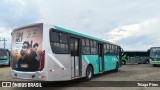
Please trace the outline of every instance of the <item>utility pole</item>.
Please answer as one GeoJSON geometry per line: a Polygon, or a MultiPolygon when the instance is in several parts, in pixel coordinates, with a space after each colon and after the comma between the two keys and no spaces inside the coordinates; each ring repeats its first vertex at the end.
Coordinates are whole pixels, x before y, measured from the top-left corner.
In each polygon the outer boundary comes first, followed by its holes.
{"type": "Polygon", "coordinates": [[[6,43],[5,43],[7,40],[5,38],[1,40],[0,41],[3,41],[4,43],[4,50],[5,48],[6,43]]]}

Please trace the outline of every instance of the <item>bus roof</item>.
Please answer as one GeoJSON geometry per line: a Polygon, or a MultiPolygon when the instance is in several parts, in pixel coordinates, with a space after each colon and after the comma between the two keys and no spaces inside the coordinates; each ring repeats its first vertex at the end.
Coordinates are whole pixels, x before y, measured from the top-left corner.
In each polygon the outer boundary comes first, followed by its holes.
{"type": "Polygon", "coordinates": [[[0,51],[10,51],[8,49],[0,48],[0,51]]]}
{"type": "Polygon", "coordinates": [[[9,49],[0,48],[0,50],[7,50],[9,49]]]}
{"type": "MultiPolygon", "coordinates": [[[[55,29],[59,30],[60,31],[61,31],[72,34],[83,37],[90,39],[96,40],[104,43],[108,43],[113,45],[120,46],[118,45],[105,40],[97,38],[84,34],[77,32],[76,32],[72,30],[67,29],[54,25],[53,25],[55,29]]],[[[13,32],[19,29],[20,29],[32,26],[41,24],[45,24],[43,23],[34,23],[36,24],[31,24],[17,28],[12,31],[13,32]]],[[[50,23],[49,25],[51,25],[50,23]]]]}
{"type": "Polygon", "coordinates": [[[154,48],[160,48],[160,47],[152,47],[149,49],[154,48]]]}
{"type": "Polygon", "coordinates": [[[146,51],[123,51],[126,52],[148,52],[146,51]]]}
{"type": "Polygon", "coordinates": [[[90,36],[77,32],[76,32],[72,30],[65,29],[58,26],[54,26],[55,28],[55,29],[65,32],[76,35],[87,38],[99,41],[106,43],[111,43],[109,42],[108,41],[97,38],[90,36]]]}

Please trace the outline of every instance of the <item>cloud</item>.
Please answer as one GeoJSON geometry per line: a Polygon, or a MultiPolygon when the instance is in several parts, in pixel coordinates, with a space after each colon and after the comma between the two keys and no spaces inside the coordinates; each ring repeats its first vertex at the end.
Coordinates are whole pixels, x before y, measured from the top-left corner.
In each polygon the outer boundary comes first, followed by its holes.
{"type": "Polygon", "coordinates": [[[128,35],[128,36],[132,33],[136,33],[138,31],[135,31],[131,30],[126,32],[117,28],[120,27],[125,26],[122,28],[127,28],[128,26],[129,25],[133,25],[128,27],[137,28],[139,28],[138,24],[147,20],[150,20],[154,18],[159,18],[160,15],[159,10],[160,7],[158,3],[160,1],[156,0],[157,1],[144,0],[138,1],[140,0],[127,1],[129,0],[118,0],[120,1],[114,0],[104,0],[100,1],[94,0],[84,0],[86,1],[80,0],[72,0],[68,1],[64,0],[55,1],[51,0],[48,0],[48,2],[44,0],[37,0],[37,4],[39,9],[40,14],[40,18],[41,17],[39,21],[53,24],[66,28],[80,32],[86,34],[100,38],[108,40],[109,37],[111,36],[107,36],[108,38],[104,37],[104,33],[112,31],[114,33],[118,32],[122,34],[122,37],[118,37],[114,38],[114,42],[123,38],[128,37],[126,36],[124,35],[128,35]],[[118,30],[114,30],[116,27],[118,30]]]}
{"type": "Polygon", "coordinates": [[[119,27],[114,29],[111,31],[104,34],[102,35],[106,38],[104,39],[111,41],[109,42],[113,42],[121,44],[125,49],[130,50],[144,50],[148,49],[153,46],[157,46],[160,45],[160,39],[159,35],[160,25],[159,26],[160,22],[160,19],[150,19],[152,20],[147,20],[143,22],[137,24],[122,26],[119,27]]]}
{"type": "Polygon", "coordinates": [[[0,23],[3,23],[0,26],[2,26],[8,28],[15,28],[15,27],[30,23],[32,23],[38,20],[39,18],[39,14],[37,10],[36,5],[32,0],[1,0],[0,7],[0,23]]]}
{"type": "Polygon", "coordinates": [[[5,28],[4,30],[12,29],[23,25],[37,22],[41,22],[48,23],[56,25],[73,30],[89,35],[115,42],[121,45],[126,49],[128,49],[133,46],[132,45],[134,41],[134,46],[137,39],[137,47],[138,49],[140,45],[143,46],[144,43],[146,47],[141,47],[144,48],[142,49],[150,47],[148,46],[151,42],[147,41],[147,39],[152,40],[152,43],[157,44],[156,40],[153,38],[158,38],[157,31],[159,20],[157,21],[160,15],[159,9],[160,5],[159,6],[160,1],[158,0],[131,0],[133,1],[127,0],[100,0],[102,1],[94,0],[58,0],[1,0],[0,7],[0,27],[5,28]],[[140,39],[138,38],[142,38],[145,37],[145,40],[140,39]],[[151,30],[156,30],[152,33],[151,30]],[[125,43],[128,42],[130,46],[129,45],[125,43]]]}

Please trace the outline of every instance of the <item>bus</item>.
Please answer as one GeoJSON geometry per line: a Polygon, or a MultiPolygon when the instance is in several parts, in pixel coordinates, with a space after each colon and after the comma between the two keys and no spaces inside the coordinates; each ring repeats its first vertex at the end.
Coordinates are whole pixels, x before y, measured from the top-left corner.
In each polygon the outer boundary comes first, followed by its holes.
{"type": "Polygon", "coordinates": [[[150,64],[151,64],[155,67],[160,65],[160,47],[151,47],[150,50],[150,56],[149,54],[150,58],[150,64]]]}
{"type": "Polygon", "coordinates": [[[122,61],[123,65],[126,65],[126,63],[129,64],[148,64],[149,62],[149,52],[145,51],[124,51],[122,57],[122,61]]]}
{"type": "Polygon", "coordinates": [[[10,51],[8,49],[0,48],[0,65],[9,65],[10,63],[10,51]]]}
{"type": "Polygon", "coordinates": [[[51,25],[43,23],[35,23],[37,24],[33,24],[17,28],[13,30],[11,34],[12,35],[12,39],[11,62],[11,76],[14,78],[29,79],[33,80],[48,81],[59,81],[70,80],[78,78],[83,78],[83,76],[86,80],[90,80],[92,79],[94,74],[98,74],[103,73],[103,72],[112,70],[117,71],[121,66],[121,59],[122,55],[121,52],[121,48],[119,45],[113,44],[107,41],[90,36],[70,30],[59,27],[60,26],[51,25]]]}

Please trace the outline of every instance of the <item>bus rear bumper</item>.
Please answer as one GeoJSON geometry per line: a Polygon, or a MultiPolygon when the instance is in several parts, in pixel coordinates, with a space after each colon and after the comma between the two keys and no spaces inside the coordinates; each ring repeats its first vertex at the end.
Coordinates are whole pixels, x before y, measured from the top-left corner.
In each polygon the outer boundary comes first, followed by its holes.
{"type": "Polygon", "coordinates": [[[11,71],[11,77],[14,78],[21,79],[32,80],[45,81],[47,77],[46,77],[44,72],[43,71],[29,72],[23,72],[12,70],[11,71]]]}

